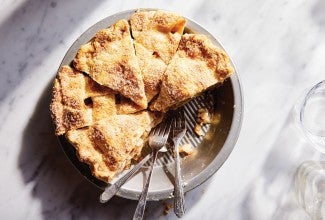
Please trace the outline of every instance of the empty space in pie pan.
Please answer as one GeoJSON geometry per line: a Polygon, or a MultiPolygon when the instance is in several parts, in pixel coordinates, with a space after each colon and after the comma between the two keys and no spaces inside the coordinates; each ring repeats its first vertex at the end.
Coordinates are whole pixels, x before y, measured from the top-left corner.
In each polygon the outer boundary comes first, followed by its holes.
{"type": "MultiPolygon", "coordinates": [[[[234,147],[238,137],[241,125],[243,115],[242,110],[243,104],[241,87],[236,70],[234,66],[235,71],[230,78],[225,81],[222,85],[203,94],[185,105],[186,115],[188,130],[186,135],[182,142],[192,144],[196,149],[194,153],[182,160],[181,166],[185,192],[191,190],[204,182],[220,168],[230,154],[234,147]],[[199,137],[194,133],[193,129],[197,115],[197,110],[202,107],[213,111],[213,116],[221,116],[219,122],[203,126],[204,136],[199,137]]],[[[172,197],[174,187],[173,183],[174,171],[174,161],[171,151],[160,155],[154,168],[148,194],[148,200],[158,200],[172,197]]],[[[60,68],[65,65],[70,65],[81,45],[86,43],[93,38],[97,31],[107,28],[119,20],[124,19],[128,20],[134,12],[139,9],[134,9],[118,13],[101,20],[86,31],[76,40],[67,52],[61,64],[60,68]]],[[[76,154],[74,147],[66,140],[64,136],[59,136],[59,143],[67,156],[80,173],[96,186],[104,189],[108,184],[97,179],[91,174],[91,171],[87,164],[80,162],[76,154]]],[[[117,194],[119,196],[130,199],[138,199],[141,193],[144,183],[145,178],[147,178],[148,172],[147,166],[145,166],[125,184],[117,194]]],[[[187,21],[185,31],[187,33],[199,33],[208,36],[214,44],[222,48],[221,43],[206,30],[198,24],[185,17],[187,21]]],[[[158,10],[156,9],[140,9],[143,10],[158,10]]]]}

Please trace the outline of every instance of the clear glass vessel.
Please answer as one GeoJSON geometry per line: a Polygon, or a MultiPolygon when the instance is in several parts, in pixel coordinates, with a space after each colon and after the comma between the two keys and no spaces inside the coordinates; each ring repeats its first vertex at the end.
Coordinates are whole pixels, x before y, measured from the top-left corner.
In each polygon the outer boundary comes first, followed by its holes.
{"type": "Polygon", "coordinates": [[[310,141],[317,150],[325,154],[325,80],[315,85],[307,94],[302,103],[300,110],[299,119],[299,123],[303,132],[306,137],[308,141],[310,141]]]}
{"type": "Polygon", "coordinates": [[[312,220],[320,220],[325,219],[325,161],[307,161],[300,165],[297,170],[295,177],[295,189],[297,197],[299,203],[305,210],[310,216],[312,220]]]}

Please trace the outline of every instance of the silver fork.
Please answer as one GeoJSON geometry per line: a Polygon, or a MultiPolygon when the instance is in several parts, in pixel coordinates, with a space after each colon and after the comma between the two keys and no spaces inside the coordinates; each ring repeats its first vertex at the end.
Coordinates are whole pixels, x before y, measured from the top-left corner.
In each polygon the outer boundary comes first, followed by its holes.
{"type": "Polygon", "coordinates": [[[175,179],[174,200],[174,211],[178,218],[182,217],[185,212],[185,202],[183,189],[181,173],[180,165],[179,146],[181,139],[185,136],[186,130],[186,122],[184,112],[184,108],[182,107],[175,112],[172,133],[173,137],[172,139],[174,144],[175,160],[175,179]]]}
{"type": "Polygon", "coordinates": [[[149,145],[152,149],[151,157],[152,159],[148,178],[147,178],[136,209],[133,218],[133,220],[138,220],[143,219],[144,211],[145,211],[147,195],[151,177],[154,165],[156,161],[158,153],[165,145],[168,139],[169,134],[171,129],[171,125],[173,120],[173,118],[169,116],[166,121],[162,123],[153,129],[150,134],[149,139],[149,145]]]}

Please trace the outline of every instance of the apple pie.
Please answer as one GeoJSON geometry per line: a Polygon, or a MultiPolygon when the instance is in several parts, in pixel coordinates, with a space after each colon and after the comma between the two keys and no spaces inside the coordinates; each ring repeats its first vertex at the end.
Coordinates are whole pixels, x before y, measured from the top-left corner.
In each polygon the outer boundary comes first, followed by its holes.
{"type": "Polygon", "coordinates": [[[56,135],[65,135],[66,139],[73,145],[80,160],[88,164],[96,178],[109,182],[139,158],[146,143],[150,130],[160,122],[167,111],[176,108],[209,88],[221,83],[233,72],[230,60],[226,53],[210,41],[208,37],[198,34],[183,34],[186,21],[183,17],[174,13],[159,11],[137,11],[131,16],[129,21],[121,20],[106,29],[98,31],[92,40],[80,47],[73,61],[71,66],[63,66],[59,71],[54,81],[53,96],[50,108],[56,135]]]}

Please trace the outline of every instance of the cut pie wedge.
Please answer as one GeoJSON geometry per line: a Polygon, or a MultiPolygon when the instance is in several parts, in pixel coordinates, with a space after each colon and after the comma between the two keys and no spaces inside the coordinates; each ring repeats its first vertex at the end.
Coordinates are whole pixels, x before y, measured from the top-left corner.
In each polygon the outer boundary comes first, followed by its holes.
{"type": "Polygon", "coordinates": [[[135,39],[134,43],[137,57],[138,57],[139,63],[141,69],[145,87],[146,96],[149,103],[154,96],[158,94],[163,73],[164,73],[169,62],[175,53],[178,46],[185,27],[186,20],[182,17],[174,13],[162,11],[138,11],[131,16],[130,20],[132,35],[135,39]]]}
{"type": "Polygon", "coordinates": [[[217,84],[222,82],[234,72],[228,56],[223,50],[213,44],[205,35],[193,34],[184,34],[179,45],[178,50],[168,66],[166,71],[163,76],[161,89],[158,97],[150,106],[150,110],[165,112],[170,109],[176,108],[190,99],[193,98],[209,88],[217,84]]]}
{"type": "Polygon", "coordinates": [[[75,68],[88,74],[93,79],[100,84],[108,87],[128,98],[144,109],[147,107],[147,100],[145,94],[143,81],[140,69],[133,45],[128,22],[125,20],[120,20],[110,27],[110,28],[99,31],[91,41],[80,48],[74,60],[74,64],[75,68]]]}
{"type": "Polygon", "coordinates": [[[159,118],[154,114],[147,111],[142,111],[141,113],[129,115],[122,115],[108,116],[104,119],[87,128],[69,131],[66,136],[76,149],[80,160],[90,165],[94,176],[104,181],[109,182],[119,173],[128,168],[131,164],[131,160],[139,157],[144,146],[147,140],[148,135],[152,127],[159,123],[159,118]]]}

